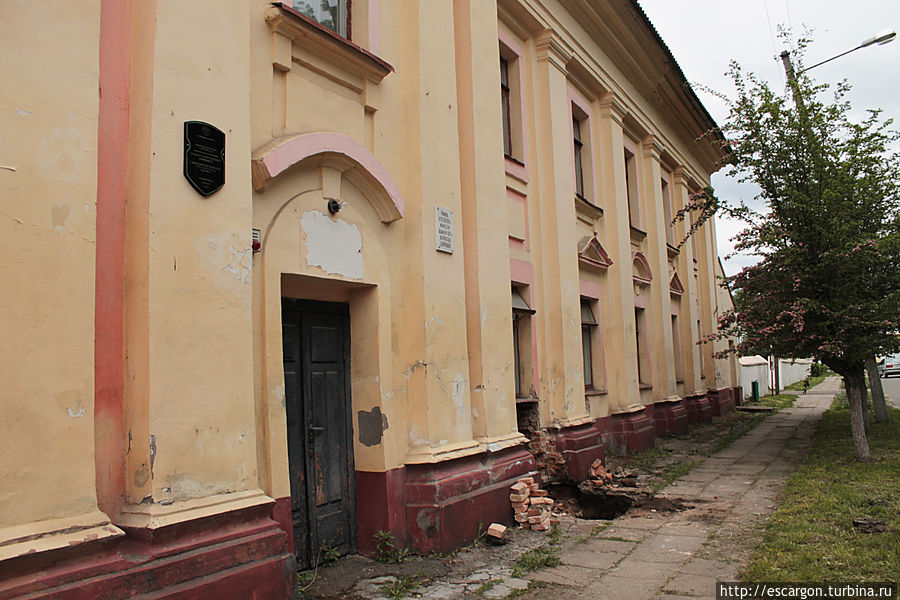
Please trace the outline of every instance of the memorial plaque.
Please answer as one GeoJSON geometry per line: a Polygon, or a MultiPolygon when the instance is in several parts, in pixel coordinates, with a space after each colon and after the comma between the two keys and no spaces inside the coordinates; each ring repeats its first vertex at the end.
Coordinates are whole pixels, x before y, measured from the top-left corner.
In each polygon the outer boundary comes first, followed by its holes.
{"type": "Polygon", "coordinates": [[[453,254],[453,240],[454,234],[453,230],[452,213],[449,209],[439,207],[435,207],[436,243],[436,250],[450,254],[453,254]]]}
{"type": "Polygon", "coordinates": [[[223,187],[225,180],[225,133],[214,126],[207,123],[196,121],[185,121],[184,126],[184,161],[183,172],[186,179],[197,192],[204,196],[209,196],[216,192],[223,187]]]}

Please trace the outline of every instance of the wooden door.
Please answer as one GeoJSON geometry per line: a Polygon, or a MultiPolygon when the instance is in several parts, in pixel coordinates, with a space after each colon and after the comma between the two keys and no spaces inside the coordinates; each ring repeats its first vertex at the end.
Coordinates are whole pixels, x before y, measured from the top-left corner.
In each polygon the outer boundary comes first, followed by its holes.
{"type": "Polygon", "coordinates": [[[335,548],[342,554],[355,551],[355,487],[353,481],[353,469],[349,374],[349,313],[347,304],[340,304],[282,299],[285,389],[293,530],[296,558],[301,567],[315,566],[324,548],[335,548]]]}

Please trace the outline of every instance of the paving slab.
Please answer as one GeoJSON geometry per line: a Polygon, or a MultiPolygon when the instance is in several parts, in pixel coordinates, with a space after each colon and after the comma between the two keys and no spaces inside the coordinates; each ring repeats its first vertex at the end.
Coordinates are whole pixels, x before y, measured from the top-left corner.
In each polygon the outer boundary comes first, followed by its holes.
{"type": "Polygon", "coordinates": [[[583,549],[576,549],[561,553],[559,557],[564,565],[577,566],[595,569],[599,571],[603,571],[607,570],[624,558],[623,554],[611,552],[600,552],[595,550],[591,547],[587,547],[583,549]]]}
{"type": "Polygon", "coordinates": [[[693,574],[682,573],[669,580],[663,587],[663,591],[668,592],[672,592],[692,596],[715,596],[715,579],[705,576],[693,574]]]}

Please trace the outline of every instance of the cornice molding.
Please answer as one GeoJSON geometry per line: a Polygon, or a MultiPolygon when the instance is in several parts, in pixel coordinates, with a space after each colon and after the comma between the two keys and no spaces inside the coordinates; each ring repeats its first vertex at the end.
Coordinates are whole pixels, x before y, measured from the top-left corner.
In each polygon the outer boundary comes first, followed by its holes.
{"type": "Polygon", "coordinates": [[[572,57],[572,53],[566,46],[560,37],[552,30],[547,29],[535,36],[535,43],[536,55],[538,62],[549,62],[563,73],[567,73],[567,65],[572,57]]]}

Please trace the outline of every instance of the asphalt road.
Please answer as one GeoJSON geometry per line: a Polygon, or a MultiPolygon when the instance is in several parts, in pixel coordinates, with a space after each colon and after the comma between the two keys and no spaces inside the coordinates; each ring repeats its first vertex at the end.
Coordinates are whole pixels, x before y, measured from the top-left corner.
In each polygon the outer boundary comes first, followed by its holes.
{"type": "Polygon", "coordinates": [[[881,378],[882,385],[887,401],[893,405],[896,408],[900,409],[900,377],[895,375],[889,378],[881,378]]]}

